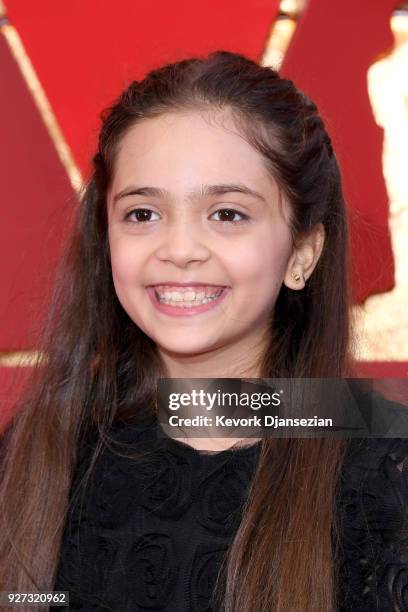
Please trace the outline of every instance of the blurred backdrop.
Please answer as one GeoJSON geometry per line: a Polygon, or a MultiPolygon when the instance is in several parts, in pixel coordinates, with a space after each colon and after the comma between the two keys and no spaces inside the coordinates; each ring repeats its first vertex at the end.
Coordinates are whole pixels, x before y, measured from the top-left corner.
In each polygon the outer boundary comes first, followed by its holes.
{"type": "Polygon", "coordinates": [[[33,361],[38,355],[35,338],[46,309],[58,256],[69,229],[81,185],[87,178],[99,128],[99,114],[131,80],[142,78],[146,71],[163,63],[220,49],[242,53],[264,64],[278,68],[316,101],[332,137],[342,169],[351,228],[353,308],[357,331],[357,342],[353,349],[360,362],[360,376],[408,377],[408,253],[408,4],[387,0],[366,1],[342,0],[213,0],[198,1],[100,0],[0,0],[0,178],[2,186],[0,240],[0,428],[12,413],[13,404],[33,361]]]}

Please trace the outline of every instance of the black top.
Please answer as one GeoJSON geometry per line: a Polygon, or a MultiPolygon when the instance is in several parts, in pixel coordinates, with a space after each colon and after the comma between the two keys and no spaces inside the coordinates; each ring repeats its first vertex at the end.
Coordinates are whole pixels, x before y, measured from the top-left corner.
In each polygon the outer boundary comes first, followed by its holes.
{"type": "MultiPolygon", "coordinates": [[[[156,611],[171,612],[211,612],[218,609],[211,600],[216,577],[224,555],[239,525],[242,508],[259,455],[261,443],[219,452],[199,451],[180,441],[157,437],[156,422],[145,425],[116,424],[111,431],[115,439],[132,443],[132,449],[154,450],[147,460],[125,458],[107,447],[99,458],[84,498],[72,498],[74,503],[66,521],[61,559],[54,590],[70,591],[70,610],[156,611]]],[[[338,587],[341,612],[408,611],[408,439],[351,439],[342,473],[337,503],[343,526],[342,552],[337,562],[340,579],[338,587]]],[[[73,492],[89,464],[95,439],[82,447],[73,483],[73,492]]]]}

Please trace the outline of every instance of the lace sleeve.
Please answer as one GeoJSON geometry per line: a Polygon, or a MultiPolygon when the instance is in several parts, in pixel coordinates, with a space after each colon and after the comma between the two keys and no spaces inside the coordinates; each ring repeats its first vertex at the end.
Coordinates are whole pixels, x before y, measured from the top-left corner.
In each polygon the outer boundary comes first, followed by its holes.
{"type": "Polygon", "coordinates": [[[350,456],[350,461],[343,477],[343,488],[340,503],[340,521],[343,534],[340,557],[339,588],[340,592],[338,609],[343,612],[353,610],[361,612],[408,612],[408,439],[382,439],[354,440],[353,450],[350,456]]]}

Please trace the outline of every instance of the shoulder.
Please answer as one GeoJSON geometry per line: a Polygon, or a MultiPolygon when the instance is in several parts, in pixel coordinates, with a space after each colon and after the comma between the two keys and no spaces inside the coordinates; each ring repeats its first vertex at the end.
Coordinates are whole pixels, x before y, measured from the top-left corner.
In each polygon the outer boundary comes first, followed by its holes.
{"type": "Polygon", "coordinates": [[[130,420],[116,419],[111,424],[105,427],[93,427],[80,437],[79,451],[85,452],[94,448],[99,444],[108,447],[111,442],[137,445],[146,438],[153,440],[156,436],[157,428],[157,420],[154,416],[152,419],[140,421],[135,419],[130,420]]]}
{"type": "Polygon", "coordinates": [[[376,478],[381,476],[392,481],[396,479],[400,481],[406,476],[406,461],[408,454],[408,407],[395,401],[388,399],[381,394],[371,389],[364,390],[363,386],[353,385],[353,395],[357,402],[356,406],[364,420],[371,437],[353,438],[348,442],[343,471],[343,475],[358,481],[376,478]]]}
{"type": "MultiPolygon", "coordinates": [[[[395,509],[404,510],[408,509],[408,438],[396,437],[386,437],[381,438],[358,438],[349,440],[339,484],[343,492],[359,494],[360,499],[367,495],[372,502],[365,505],[366,510],[374,513],[381,499],[385,503],[394,504],[395,509]]],[[[394,404],[390,409],[400,410],[394,404]]]]}
{"type": "Polygon", "coordinates": [[[338,499],[338,523],[340,535],[339,554],[339,568],[343,600],[349,605],[344,609],[375,610],[408,609],[408,601],[401,607],[403,597],[408,595],[408,438],[372,438],[351,440],[340,481],[340,491],[338,499]]]}
{"type": "Polygon", "coordinates": [[[120,464],[127,458],[134,455],[144,456],[155,450],[158,444],[157,427],[156,419],[144,422],[116,420],[104,430],[93,428],[83,435],[78,445],[73,477],[74,486],[86,473],[92,471],[92,480],[97,479],[99,473],[103,474],[120,464]]]}
{"type": "Polygon", "coordinates": [[[374,424],[378,430],[382,430],[388,438],[404,438],[408,439],[408,406],[398,402],[388,399],[378,392],[372,392],[372,405],[374,424]]]}

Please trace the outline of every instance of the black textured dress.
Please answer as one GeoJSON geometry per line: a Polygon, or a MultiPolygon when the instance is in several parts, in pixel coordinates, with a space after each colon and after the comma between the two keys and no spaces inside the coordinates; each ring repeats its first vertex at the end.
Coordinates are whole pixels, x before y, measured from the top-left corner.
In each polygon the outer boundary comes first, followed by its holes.
{"type": "MultiPolygon", "coordinates": [[[[211,600],[216,578],[226,551],[239,525],[242,509],[259,455],[261,443],[220,452],[198,451],[180,441],[157,437],[156,422],[139,426],[118,423],[111,430],[112,438],[132,444],[132,448],[153,451],[146,460],[129,460],[106,447],[96,463],[85,497],[75,497],[65,527],[60,563],[54,589],[70,591],[70,610],[108,610],[120,612],[156,611],[171,612],[210,612],[221,609],[211,600]]],[[[337,504],[343,527],[342,545],[338,560],[340,612],[408,612],[408,439],[355,439],[350,441],[341,479],[337,504]]],[[[89,464],[95,441],[90,440],[81,448],[72,491],[76,491],[78,483],[89,464]]]]}

